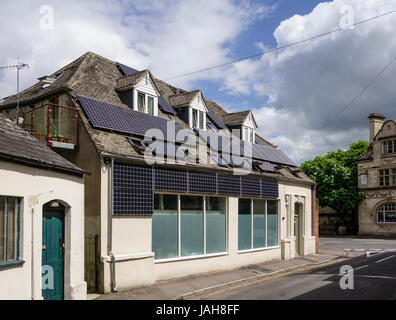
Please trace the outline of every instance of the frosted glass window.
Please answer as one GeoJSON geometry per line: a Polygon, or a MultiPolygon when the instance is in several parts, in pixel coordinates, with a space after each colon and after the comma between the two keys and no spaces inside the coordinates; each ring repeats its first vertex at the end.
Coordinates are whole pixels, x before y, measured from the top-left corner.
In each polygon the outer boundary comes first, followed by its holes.
{"type": "Polygon", "coordinates": [[[155,255],[155,259],[160,259],[173,258],[178,256],[178,197],[175,195],[160,195],[156,194],[154,200],[154,212],[152,220],[152,248],[155,255]]]}
{"type": "Polygon", "coordinates": [[[181,256],[193,256],[200,255],[204,254],[204,229],[203,206],[203,197],[187,196],[180,196],[181,202],[181,256]]]}
{"type": "Polygon", "coordinates": [[[238,246],[239,250],[248,250],[252,248],[252,233],[251,226],[252,222],[251,200],[249,199],[239,199],[238,230],[238,246]]]}
{"type": "Polygon", "coordinates": [[[268,241],[267,243],[268,247],[279,246],[278,237],[278,201],[268,201],[267,204],[267,212],[268,234],[268,241]]]}
{"type": "Polygon", "coordinates": [[[253,203],[253,229],[254,227],[253,236],[253,244],[254,248],[265,248],[266,246],[266,220],[265,216],[266,206],[266,201],[264,200],[254,200],[253,203]]]}
{"type": "Polygon", "coordinates": [[[0,197],[0,262],[4,262],[5,261],[5,257],[6,231],[6,224],[5,219],[6,221],[5,207],[6,199],[2,197],[0,197]]]}
{"type": "Polygon", "coordinates": [[[206,197],[206,253],[208,254],[221,253],[226,251],[226,198],[210,197],[206,197]]]}

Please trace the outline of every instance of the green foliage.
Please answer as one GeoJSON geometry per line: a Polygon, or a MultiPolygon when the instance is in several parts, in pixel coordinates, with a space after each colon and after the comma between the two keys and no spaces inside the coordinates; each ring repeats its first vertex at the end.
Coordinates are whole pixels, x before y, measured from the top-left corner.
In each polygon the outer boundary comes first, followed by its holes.
{"type": "Polygon", "coordinates": [[[334,152],[330,152],[325,156],[316,158],[305,162],[301,165],[301,169],[313,180],[317,183],[317,196],[321,206],[328,206],[335,210],[343,220],[348,213],[355,210],[362,198],[358,191],[357,159],[368,151],[369,143],[364,141],[360,141],[351,145],[348,151],[340,150],[334,152]]]}

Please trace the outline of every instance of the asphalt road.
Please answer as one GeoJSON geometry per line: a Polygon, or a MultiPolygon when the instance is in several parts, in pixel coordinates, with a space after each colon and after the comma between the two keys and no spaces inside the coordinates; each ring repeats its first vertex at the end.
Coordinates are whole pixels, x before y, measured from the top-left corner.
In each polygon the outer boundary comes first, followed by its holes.
{"type": "MultiPolygon", "coordinates": [[[[198,298],[204,300],[362,300],[396,300],[396,250],[377,253],[369,257],[362,255],[318,268],[311,268],[294,273],[276,276],[272,278],[260,280],[250,284],[246,283],[241,285],[217,291],[198,298]],[[345,275],[340,274],[341,267],[349,264],[353,269],[353,278],[348,279],[347,284],[353,279],[353,289],[341,290],[340,281],[345,275]]],[[[322,247],[326,250],[337,250],[350,249],[354,250],[369,249],[378,249],[387,250],[396,249],[396,241],[385,240],[349,239],[326,239],[321,240],[322,247]]]]}

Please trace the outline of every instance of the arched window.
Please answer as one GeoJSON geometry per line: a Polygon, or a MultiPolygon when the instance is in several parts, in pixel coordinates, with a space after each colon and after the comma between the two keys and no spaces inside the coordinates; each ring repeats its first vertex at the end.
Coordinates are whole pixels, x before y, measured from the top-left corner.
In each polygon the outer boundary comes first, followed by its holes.
{"type": "Polygon", "coordinates": [[[380,207],[377,213],[377,222],[380,223],[396,223],[396,203],[386,203],[380,207]]]}

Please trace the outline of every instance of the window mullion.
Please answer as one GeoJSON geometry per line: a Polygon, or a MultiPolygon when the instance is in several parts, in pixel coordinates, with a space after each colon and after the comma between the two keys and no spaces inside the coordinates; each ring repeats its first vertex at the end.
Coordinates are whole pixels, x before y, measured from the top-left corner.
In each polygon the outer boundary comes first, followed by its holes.
{"type": "Polygon", "coordinates": [[[180,195],[176,196],[178,197],[178,257],[181,257],[181,197],[180,195]]]}
{"type": "Polygon", "coordinates": [[[206,255],[207,251],[207,246],[206,237],[207,233],[206,226],[207,226],[206,221],[207,221],[206,216],[206,198],[204,195],[202,202],[203,200],[203,222],[204,226],[203,230],[204,234],[204,255],[206,255]]]}
{"type": "Polygon", "coordinates": [[[251,249],[255,248],[254,247],[254,219],[253,215],[254,211],[253,207],[254,203],[253,205],[253,199],[251,199],[251,204],[250,208],[251,212],[251,249]]]}
{"type": "Polygon", "coordinates": [[[7,263],[8,259],[8,198],[5,198],[5,260],[7,263]]]}
{"type": "Polygon", "coordinates": [[[267,200],[265,200],[265,246],[267,249],[268,245],[268,224],[267,213],[268,211],[267,200]]]}

